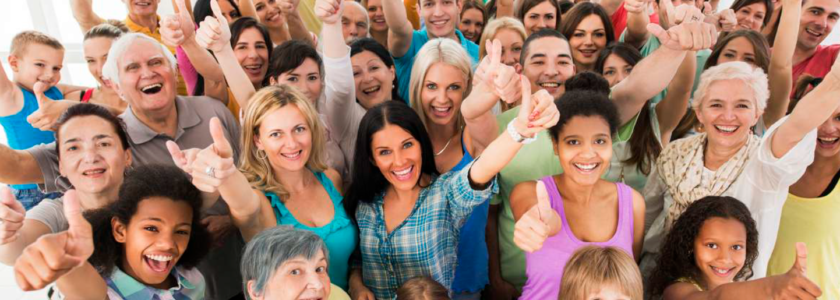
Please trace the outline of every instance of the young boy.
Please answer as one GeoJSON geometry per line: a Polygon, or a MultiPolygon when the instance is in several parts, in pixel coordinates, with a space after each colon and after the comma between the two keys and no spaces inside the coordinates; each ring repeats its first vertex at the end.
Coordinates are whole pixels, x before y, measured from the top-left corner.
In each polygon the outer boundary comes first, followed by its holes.
{"type": "MultiPolygon", "coordinates": [[[[4,69],[0,66],[0,124],[4,129],[9,147],[18,150],[26,149],[44,143],[50,143],[55,140],[52,132],[39,130],[29,123],[27,119],[30,115],[39,110],[46,110],[48,106],[53,106],[53,101],[67,98],[78,99],[78,93],[82,88],[58,84],[64,56],[64,48],[57,40],[42,33],[34,31],[25,31],[18,34],[13,38],[8,62],[12,70],[13,80],[9,81],[4,69]],[[73,98],[68,94],[76,92],[77,97],[73,98]]],[[[56,193],[47,195],[42,194],[36,184],[12,185],[16,197],[28,211],[44,198],[54,198],[61,195],[56,193]]],[[[37,124],[48,120],[48,118],[37,118],[37,124]]],[[[43,128],[52,124],[45,124],[38,127],[43,128]]],[[[48,112],[42,111],[40,115],[48,112]]],[[[51,111],[57,107],[51,107],[51,111]]]]}

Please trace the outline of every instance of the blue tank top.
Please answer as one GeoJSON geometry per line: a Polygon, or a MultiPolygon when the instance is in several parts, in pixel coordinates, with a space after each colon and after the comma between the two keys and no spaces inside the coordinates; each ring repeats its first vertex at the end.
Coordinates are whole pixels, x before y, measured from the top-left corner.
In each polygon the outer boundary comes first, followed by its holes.
{"type": "MultiPolygon", "coordinates": [[[[27,117],[40,108],[34,93],[20,86],[24,99],[23,107],[18,113],[0,118],[0,124],[4,128],[9,148],[17,150],[24,150],[42,144],[47,144],[56,141],[53,132],[47,131],[42,131],[33,127],[26,121],[27,117]]],[[[53,100],[60,100],[65,97],[57,87],[52,87],[45,92],[46,97],[53,100]]],[[[19,190],[37,188],[36,184],[24,184],[20,185],[12,185],[11,187],[19,190]]]]}
{"type": "MultiPolygon", "coordinates": [[[[489,198],[480,205],[475,208],[461,228],[459,235],[459,242],[457,248],[457,264],[452,289],[456,293],[473,293],[481,291],[489,282],[488,271],[488,261],[489,257],[485,239],[485,229],[488,217],[489,203],[489,198]]],[[[473,158],[464,145],[463,132],[461,137],[463,157],[455,167],[449,172],[459,171],[472,162],[473,158]]]]}
{"type": "Polygon", "coordinates": [[[330,179],[322,172],[312,172],[319,182],[327,192],[334,207],[334,218],[330,223],[321,227],[310,227],[299,222],[285,206],[278,196],[271,192],[263,192],[270,202],[275,214],[277,225],[290,225],[294,228],[311,231],[320,237],[325,243],[329,252],[329,268],[328,273],[332,283],[348,291],[349,267],[350,256],[357,247],[359,235],[358,230],[345,211],[343,204],[343,197],[335,187],[330,179]]]}

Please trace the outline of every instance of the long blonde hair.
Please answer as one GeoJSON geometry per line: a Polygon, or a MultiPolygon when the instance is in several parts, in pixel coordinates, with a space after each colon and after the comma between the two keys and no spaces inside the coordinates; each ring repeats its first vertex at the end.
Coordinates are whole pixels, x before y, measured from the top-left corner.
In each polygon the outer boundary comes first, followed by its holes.
{"type": "MultiPolygon", "coordinates": [[[[464,96],[463,94],[464,101],[468,95],[472,86],[472,70],[470,57],[466,52],[461,45],[450,39],[442,38],[437,38],[426,43],[417,54],[412,68],[409,89],[409,94],[411,107],[416,111],[425,125],[428,126],[427,121],[427,117],[423,108],[421,98],[421,94],[422,86],[425,81],[426,75],[431,66],[438,62],[447,64],[460,70],[465,79],[464,96]]],[[[465,123],[459,109],[459,111],[456,121],[456,127],[459,131],[465,123]]]]}
{"type": "Polygon", "coordinates": [[[586,246],[577,250],[568,261],[564,269],[564,274],[561,282],[559,300],[578,300],[585,299],[589,294],[599,291],[602,287],[610,285],[617,288],[632,300],[643,300],[643,288],[641,275],[638,267],[633,259],[623,250],[613,247],[586,246]]]}
{"type": "Polygon", "coordinates": [[[241,137],[241,142],[243,146],[243,154],[240,159],[240,170],[246,177],[253,188],[274,193],[281,199],[287,198],[289,194],[279,181],[275,178],[273,169],[266,155],[265,151],[261,150],[256,146],[255,141],[259,135],[259,129],[268,114],[287,105],[295,105],[304,117],[312,135],[312,150],[305,166],[315,172],[319,172],[327,169],[326,162],[326,130],[320,119],[314,106],[304,95],[294,88],[286,84],[265,86],[252,96],[245,114],[243,130],[241,137]]]}
{"type": "Polygon", "coordinates": [[[483,59],[487,55],[486,47],[487,41],[494,39],[499,32],[503,30],[511,30],[517,33],[522,39],[523,44],[527,37],[525,28],[521,21],[517,19],[509,17],[501,17],[489,22],[485,28],[480,39],[479,57],[483,59]]]}

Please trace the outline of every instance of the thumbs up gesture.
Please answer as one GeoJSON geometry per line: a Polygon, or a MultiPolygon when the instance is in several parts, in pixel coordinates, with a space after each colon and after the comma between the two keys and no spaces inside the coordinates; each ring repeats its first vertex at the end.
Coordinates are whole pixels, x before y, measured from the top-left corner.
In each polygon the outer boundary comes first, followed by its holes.
{"type": "Polygon", "coordinates": [[[188,172],[192,177],[192,182],[199,190],[210,193],[216,192],[219,187],[232,175],[237,171],[233,156],[233,149],[230,143],[225,136],[223,127],[219,119],[214,117],[210,122],[210,132],[213,139],[213,144],[204,149],[200,150],[195,153],[194,158],[188,158],[178,149],[177,145],[167,145],[176,163],[188,172]]]}
{"type": "Polygon", "coordinates": [[[178,7],[178,14],[166,16],[163,17],[161,21],[160,32],[162,41],[167,45],[173,47],[177,47],[188,41],[193,40],[195,35],[195,25],[189,12],[186,7],[185,0],[175,0],[178,7]]]}
{"type": "Polygon", "coordinates": [[[0,190],[0,245],[4,245],[16,241],[18,237],[18,232],[23,224],[26,212],[21,203],[16,200],[10,188],[6,187],[2,187],[0,190]]]}
{"type": "Polygon", "coordinates": [[[772,295],[772,299],[815,299],[822,295],[820,288],[806,277],[807,259],[807,249],[805,243],[796,243],[796,257],[793,265],[789,271],[783,275],[773,276],[772,295]]]}
{"type": "Polygon", "coordinates": [[[340,4],[341,0],[317,0],[315,4],[315,14],[323,23],[328,24],[336,24],[340,19],[340,4]]]}
{"type": "Polygon", "coordinates": [[[551,208],[550,202],[546,188],[542,181],[538,181],[536,185],[536,191],[537,203],[531,208],[515,223],[514,234],[514,243],[522,250],[528,252],[534,252],[542,248],[543,244],[552,232],[558,229],[552,230],[552,225],[560,223],[558,214],[551,208]]]}
{"type": "Polygon", "coordinates": [[[673,50],[690,51],[697,51],[709,48],[716,43],[717,35],[714,25],[703,22],[688,22],[669,28],[667,31],[657,24],[648,24],[647,28],[649,32],[658,38],[663,46],[673,50]]]}
{"type": "Polygon", "coordinates": [[[15,277],[19,287],[26,291],[41,289],[87,261],[94,251],[92,229],[90,223],[84,218],[75,190],[69,190],[63,197],[64,213],[69,225],[69,230],[62,232],[43,236],[26,248],[14,265],[15,277]]]}
{"type": "Polygon", "coordinates": [[[226,19],[222,13],[217,0],[210,0],[211,8],[215,17],[209,16],[203,21],[202,21],[198,30],[195,35],[196,42],[202,47],[215,52],[221,51],[225,46],[229,44],[231,37],[230,27],[226,19]]]}
{"type": "Polygon", "coordinates": [[[45,96],[45,91],[50,88],[48,85],[39,81],[33,85],[33,93],[35,94],[38,105],[38,109],[27,117],[27,122],[31,124],[33,127],[43,131],[52,131],[52,126],[70,105],[67,103],[60,101],[53,101],[45,96]]]}
{"type": "Polygon", "coordinates": [[[534,137],[536,134],[553,126],[559,121],[560,114],[554,102],[554,98],[545,90],[540,90],[532,95],[531,92],[531,86],[529,80],[524,76],[519,75],[521,81],[520,83],[522,100],[517,117],[513,120],[514,126],[518,133],[524,137],[534,137]]]}

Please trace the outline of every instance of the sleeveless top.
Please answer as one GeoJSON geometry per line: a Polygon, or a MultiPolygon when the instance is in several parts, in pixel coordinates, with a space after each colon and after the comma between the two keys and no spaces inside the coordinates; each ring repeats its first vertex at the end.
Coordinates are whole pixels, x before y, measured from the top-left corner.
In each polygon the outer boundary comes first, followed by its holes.
{"type": "Polygon", "coordinates": [[[326,225],[321,227],[310,227],[299,222],[286,207],[277,195],[271,192],[263,192],[269,200],[274,211],[278,225],[289,225],[297,229],[307,230],[314,233],[323,239],[329,252],[329,266],[328,271],[331,282],[346,290],[348,289],[349,265],[349,259],[358,244],[358,231],[344,209],[342,196],[335,187],[332,181],[322,172],[313,172],[317,180],[324,188],[329,196],[334,208],[334,219],[326,225]]]}
{"type": "MultiPolygon", "coordinates": [[[[486,245],[485,236],[485,229],[488,217],[489,201],[485,201],[475,208],[469,216],[460,231],[457,248],[457,264],[455,270],[455,275],[451,290],[456,293],[472,293],[479,292],[489,283],[488,266],[489,256],[486,245]]],[[[463,132],[461,138],[463,156],[461,160],[450,172],[455,172],[461,170],[472,162],[473,158],[464,145],[463,132]]]]}
{"type": "Polygon", "coordinates": [[[95,88],[90,88],[81,93],[80,96],[80,102],[83,103],[88,103],[91,99],[95,90],[95,88]]]}
{"type": "MultiPolygon", "coordinates": [[[[24,150],[42,144],[47,144],[56,140],[52,131],[42,131],[34,127],[27,121],[27,117],[39,109],[38,102],[34,93],[22,87],[18,86],[22,92],[24,101],[22,109],[15,114],[3,117],[0,117],[0,124],[3,128],[6,135],[8,145],[11,149],[18,150],[24,150]]],[[[65,98],[57,87],[53,86],[44,93],[47,98],[54,100],[59,100],[65,98]]],[[[36,184],[23,184],[10,186],[18,190],[38,188],[36,184]]]]}
{"type": "Polygon", "coordinates": [[[526,253],[526,270],[527,280],[520,299],[556,299],[560,291],[560,285],[565,265],[576,250],[585,246],[592,245],[604,247],[612,246],[622,249],[633,258],[633,248],[634,227],[632,189],[623,183],[615,183],[618,191],[618,220],[616,230],[612,238],[604,242],[585,242],[578,239],[571,230],[564,211],[563,201],[552,175],[540,179],[545,185],[548,191],[551,207],[558,213],[562,220],[562,228],[560,232],[553,236],[547,238],[541,249],[532,253],[526,253]]]}

